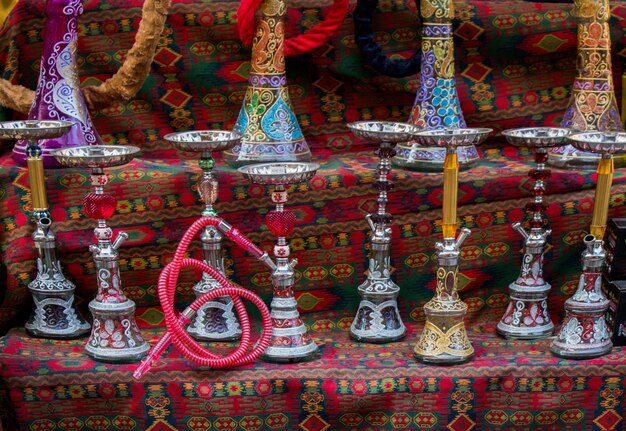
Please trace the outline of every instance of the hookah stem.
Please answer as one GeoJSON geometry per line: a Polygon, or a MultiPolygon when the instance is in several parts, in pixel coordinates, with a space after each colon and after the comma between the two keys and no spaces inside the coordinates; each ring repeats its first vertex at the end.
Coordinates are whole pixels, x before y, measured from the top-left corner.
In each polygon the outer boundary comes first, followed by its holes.
{"type": "MultiPolygon", "coordinates": [[[[278,184],[274,186],[274,191],[272,194],[272,199],[276,198],[278,200],[275,200],[276,206],[275,208],[276,212],[284,213],[285,211],[284,206],[288,198],[288,194],[284,184],[278,184]]],[[[286,236],[277,236],[277,245],[280,247],[286,247],[287,251],[289,251],[289,247],[286,240],[286,236]]],[[[287,262],[287,258],[283,256],[279,256],[277,253],[277,249],[275,249],[274,254],[277,260],[277,263],[287,262]]],[[[280,285],[275,285],[274,290],[280,289],[280,285]]]]}
{"type": "MultiPolygon", "coordinates": [[[[378,172],[379,176],[378,180],[379,186],[378,211],[377,212],[379,216],[384,216],[386,212],[386,206],[388,199],[387,191],[389,183],[388,176],[390,172],[389,152],[393,150],[391,144],[384,142],[381,145],[380,158],[378,166],[378,172]]],[[[377,220],[377,224],[381,222],[377,220]]]]}
{"type": "Polygon", "coordinates": [[[215,162],[210,151],[203,152],[199,161],[199,165],[202,169],[202,173],[198,181],[198,186],[204,179],[209,183],[210,191],[210,196],[203,196],[199,186],[198,191],[205,204],[205,208],[202,212],[203,217],[211,216],[212,217],[217,217],[218,215],[216,211],[213,207],[213,203],[217,200],[218,192],[217,187],[213,188],[211,183],[216,181],[213,169],[215,162]]]}
{"type": "Polygon", "coordinates": [[[538,175],[534,179],[531,171],[529,175],[534,180],[533,191],[534,196],[533,219],[531,223],[531,227],[542,228],[544,221],[544,208],[543,197],[546,187],[546,183],[549,172],[546,172],[547,150],[539,148],[541,149],[536,149],[535,153],[536,171],[538,175]]]}
{"type": "Polygon", "coordinates": [[[258,75],[285,75],[284,34],[284,21],[287,7],[286,0],[262,0],[257,10],[258,15],[254,25],[255,33],[252,44],[252,57],[250,74],[258,75]]]}
{"type": "Polygon", "coordinates": [[[49,211],[46,189],[44,168],[41,156],[42,150],[38,145],[36,140],[31,141],[29,140],[28,156],[27,163],[30,185],[32,199],[33,211],[35,218],[39,220],[39,219],[48,215],[48,209],[49,211]]]}
{"type": "Polygon", "coordinates": [[[443,196],[443,206],[442,229],[444,238],[456,238],[457,224],[457,208],[458,186],[459,160],[456,151],[452,148],[447,148],[444,161],[443,196]]]}
{"type": "MultiPolygon", "coordinates": [[[[218,215],[213,206],[218,197],[219,191],[219,186],[213,169],[215,165],[215,161],[212,157],[212,152],[208,150],[203,150],[198,163],[202,171],[197,181],[197,190],[201,200],[204,202],[205,206],[200,215],[204,217],[217,217],[218,215]]],[[[222,234],[221,236],[215,226],[206,226],[203,233],[200,238],[203,245],[203,260],[223,273],[224,272],[223,263],[222,234]]]]}
{"type": "Polygon", "coordinates": [[[610,194],[614,171],[614,162],[611,154],[603,154],[599,162],[597,170],[597,181],[595,195],[592,221],[590,229],[590,233],[598,239],[603,239],[607,223],[610,194]]]}
{"type": "MultiPolygon", "coordinates": [[[[98,244],[97,249],[102,250],[106,249],[111,243],[111,237],[98,237],[98,244]]],[[[93,167],[91,173],[91,178],[99,178],[104,175],[104,169],[100,167],[93,167]]],[[[100,195],[104,194],[104,189],[103,185],[97,182],[92,182],[92,186],[95,194],[100,195]]],[[[97,218],[97,228],[106,228],[107,224],[106,219],[97,218]]],[[[118,236],[117,241],[122,241],[126,238],[126,234],[122,234],[118,236]]],[[[92,251],[96,250],[93,245],[91,247],[92,251]]],[[[96,259],[96,267],[99,261],[96,259]]],[[[117,248],[114,244],[112,248],[117,248]]],[[[100,283],[100,279],[98,276],[98,280],[100,283]]],[[[120,293],[122,293],[120,289],[120,293]]]]}

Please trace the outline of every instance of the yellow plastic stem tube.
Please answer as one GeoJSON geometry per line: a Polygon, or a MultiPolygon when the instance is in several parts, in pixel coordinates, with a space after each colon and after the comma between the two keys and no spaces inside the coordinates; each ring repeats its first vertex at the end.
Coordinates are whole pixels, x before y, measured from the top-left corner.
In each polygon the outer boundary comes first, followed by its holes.
{"type": "Polygon", "coordinates": [[[590,233],[598,239],[603,239],[607,223],[610,196],[614,170],[614,164],[612,156],[606,157],[603,156],[600,160],[597,170],[597,178],[593,214],[592,221],[590,229],[590,233]]]}
{"type": "Polygon", "coordinates": [[[442,229],[444,238],[456,238],[457,224],[457,207],[458,185],[459,162],[456,151],[447,151],[444,161],[443,199],[443,204],[442,229]]]}
{"type": "Polygon", "coordinates": [[[44,168],[42,159],[37,157],[37,158],[27,158],[27,164],[31,193],[33,209],[35,211],[48,211],[48,206],[44,168]]]}

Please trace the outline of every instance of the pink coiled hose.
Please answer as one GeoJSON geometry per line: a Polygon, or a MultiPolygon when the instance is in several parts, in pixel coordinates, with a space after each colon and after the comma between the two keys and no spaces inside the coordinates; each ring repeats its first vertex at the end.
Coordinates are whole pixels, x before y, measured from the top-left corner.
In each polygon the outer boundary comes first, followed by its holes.
{"type": "Polygon", "coordinates": [[[193,223],[183,236],[176,250],[173,260],[161,272],[158,282],[158,294],[163,309],[167,331],[139,364],[133,375],[138,380],[148,371],[170,343],[174,343],[184,356],[197,364],[214,368],[231,368],[252,362],[262,354],[269,345],[271,334],[271,319],[269,310],[261,298],[251,291],[234,285],[217,270],[203,261],[183,257],[190,243],[199,231],[207,226],[215,226],[234,242],[273,269],[274,265],[268,255],[257,247],[246,237],[223,220],[215,217],[204,217],[193,223]],[[206,302],[223,296],[230,296],[233,300],[234,306],[239,318],[242,334],[239,346],[232,352],[225,356],[217,355],[204,348],[187,333],[185,325],[191,322],[193,316],[206,302]],[[206,272],[222,286],[209,291],[192,302],[178,317],[174,307],[174,299],[179,272],[183,267],[191,267],[206,272]],[[260,338],[252,350],[248,351],[251,335],[250,322],[241,298],[249,300],[260,310],[263,330],[260,338]]]}

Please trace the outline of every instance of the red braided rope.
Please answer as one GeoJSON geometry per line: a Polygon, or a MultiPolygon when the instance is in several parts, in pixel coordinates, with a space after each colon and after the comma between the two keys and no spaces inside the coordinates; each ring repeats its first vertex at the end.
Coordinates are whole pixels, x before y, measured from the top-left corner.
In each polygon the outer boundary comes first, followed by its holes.
{"type": "MultiPolygon", "coordinates": [[[[334,0],[331,8],[324,20],[300,35],[295,37],[286,39],[284,44],[285,48],[285,56],[292,56],[302,54],[312,50],[320,46],[337,33],[347,14],[349,7],[349,0],[334,0]]],[[[246,47],[251,47],[255,29],[255,12],[261,4],[262,0],[241,0],[240,4],[237,10],[237,31],[242,42],[246,47]]]]}
{"type": "Polygon", "coordinates": [[[238,35],[244,46],[249,48],[251,47],[255,29],[254,21],[255,12],[261,4],[262,0],[241,0],[236,13],[237,21],[236,28],[238,35]]]}

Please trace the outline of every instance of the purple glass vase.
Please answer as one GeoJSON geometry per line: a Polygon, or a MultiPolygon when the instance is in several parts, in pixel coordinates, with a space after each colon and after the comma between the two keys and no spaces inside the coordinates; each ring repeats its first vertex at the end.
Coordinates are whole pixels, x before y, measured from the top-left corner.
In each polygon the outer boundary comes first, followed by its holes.
{"type": "MultiPolygon", "coordinates": [[[[39,145],[43,152],[42,156],[45,168],[56,168],[61,167],[50,153],[52,149],[87,145],[102,144],[102,140],[94,128],[88,112],[80,84],[77,65],[77,17],[83,13],[82,0],[48,0],[45,11],[48,18],[45,29],[39,79],[34,100],[27,119],[50,120],[63,120],[75,123],[69,133],[58,138],[40,140],[39,145]]],[[[13,158],[19,164],[25,167],[27,157],[25,153],[27,143],[21,139],[14,145],[13,158]]]]}

